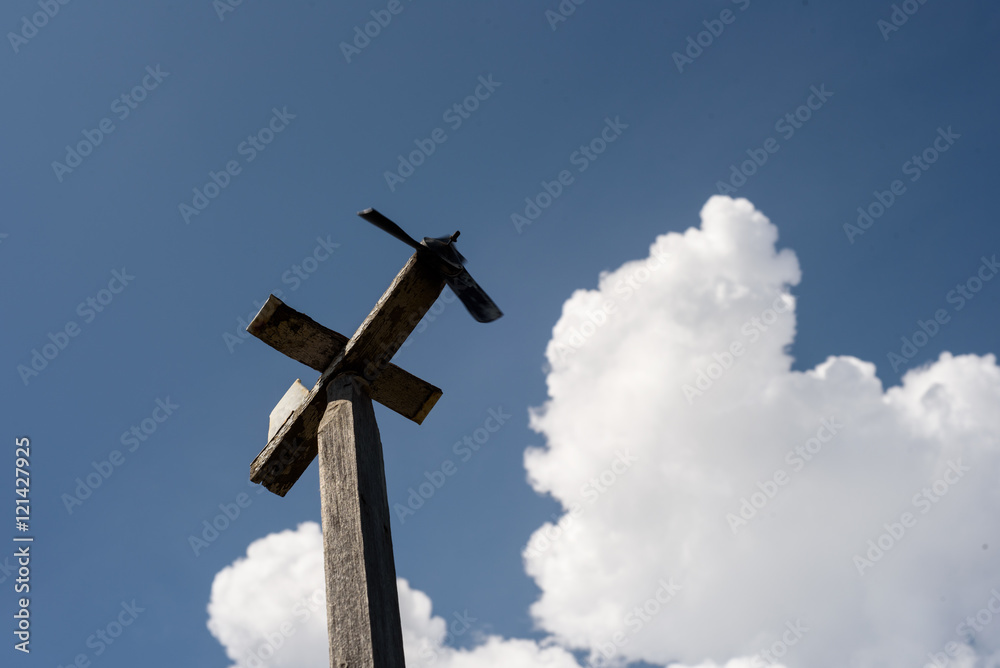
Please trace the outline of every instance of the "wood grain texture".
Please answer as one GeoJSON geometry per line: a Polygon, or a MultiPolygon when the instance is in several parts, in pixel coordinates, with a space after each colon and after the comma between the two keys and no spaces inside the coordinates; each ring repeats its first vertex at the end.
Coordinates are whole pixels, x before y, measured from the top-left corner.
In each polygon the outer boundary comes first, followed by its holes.
{"type": "MultiPolygon", "coordinates": [[[[368,386],[372,397],[420,423],[441,396],[441,391],[400,369],[393,370],[389,361],[441,293],[445,280],[431,268],[419,261],[416,252],[400,272],[344,349],[335,355],[301,405],[292,413],[250,465],[250,479],[283,497],[302,474],[317,453],[316,430],[326,406],[326,386],[334,377],[350,372],[368,386]]],[[[310,324],[300,320],[297,331],[319,348],[330,338],[322,332],[323,326],[308,318],[310,324]]],[[[272,315],[279,313],[280,300],[270,301],[262,310],[261,326],[272,315]]],[[[319,362],[303,352],[305,348],[296,344],[297,355],[319,362]]],[[[280,338],[293,335],[291,324],[287,324],[287,333],[280,338]]],[[[290,315],[287,311],[281,310],[282,315],[290,315]]]]}
{"type": "Polygon", "coordinates": [[[341,375],[329,382],[326,398],[327,406],[318,431],[327,610],[331,666],[337,668],[404,668],[403,646],[390,527],[390,513],[386,490],[382,449],[371,401],[366,395],[359,379],[341,375]]]}
{"type": "Polygon", "coordinates": [[[441,389],[417,377],[394,365],[389,365],[370,385],[370,395],[372,399],[417,424],[421,424],[443,394],[441,389]]]}
{"type": "Polygon", "coordinates": [[[283,354],[320,372],[325,371],[348,343],[347,337],[318,323],[308,316],[288,306],[272,293],[247,327],[246,331],[283,354]]]}
{"type": "MultiPolygon", "coordinates": [[[[270,296],[248,327],[247,331],[280,352],[320,372],[326,372],[346,347],[349,341],[347,337],[322,325],[287,305],[274,295],[270,296]]],[[[420,424],[430,411],[442,394],[441,390],[393,364],[388,364],[380,374],[371,374],[371,398],[403,416],[420,424]]]]}
{"type": "Polygon", "coordinates": [[[299,478],[317,454],[317,431],[326,403],[325,381],[322,377],[310,391],[299,407],[287,418],[282,426],[252,462],[250,468],[250,480],[262,485],[270,491],[283,497],[299,478]]]}
{"type": "Polygon", "coordinates": [[[356,373],[370,383],[388,366],[390,360],[438,297],[443,289],[445,282],[441,274],[426,262],[419,259],[420,253],[414,253],[347,344],[340,369],[345,372],[356,373]]]}
{"type": "Polygon", "coordinates": [[[308,395],[309,391],[302,383],[300,379],[297,379],[290,387],[272,410],[269,416],[268,431],[268,441],[270,441],[277,432],[284,424],[287,419],[302,403],[308,395]]]}

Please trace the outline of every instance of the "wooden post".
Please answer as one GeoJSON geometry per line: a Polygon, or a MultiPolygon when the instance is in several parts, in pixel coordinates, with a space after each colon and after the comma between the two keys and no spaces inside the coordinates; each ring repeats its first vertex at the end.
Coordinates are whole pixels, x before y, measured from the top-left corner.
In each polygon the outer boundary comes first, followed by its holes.
{"type": "Polygon", "coordinates": [[[381,442],[370,397],[363,390],[364,380],[346,373],[332,380],[327,387],[327,404],[318,429],[318,448],[330,658],[332,668],[404,668],[403,646],[390,527],[390,513],[386,488],[381,442]]]}
{"type": "Polygon", "coordinates": [[[286,355],[322,373],[310,391],[297,380],[270,414],[267,444],[251,464],[250,479],[283,497],[314,458],[319,457],[330,662],[331,668],[405,668],[401,626],[381,442],[372,406],[373,399],[420,425],[441,395],[441,390],[390,363],[392,358],[448,283],[472,315],[481,322],[490,322],[503,314],[461,266],[465,259],[451,246],[459,234],[418,244],[396,225],[372,209],[361,213],[365,219],[417,249],[350,340],[292,309],[272,295],[246,330],[286,355]]]}
{"type": "Polygon", "coordinates": [[[385,401],[391,408],[420,423],[440,395],[440,390],[394,367],[389,361],[442,291],[445,280],[419,260],[419,255],[414,253],[351,339],[341,346],[344,338],[290,309],[282,309],[280,300],[269,300],[250,324],[248,331],[293,358],[314,365],[328,359],[329,363],[312,389],[273,436],[251,465],[251,479],[283,497],[317,454],[316,429],[326,407],[326,387],[333,378],[345,373],[355,374],[371,384],[373,398],[385,401]],[[387,370],[398,383],[384,383],[380,376],[387,370]],[[412,388],[413,395],[402,394],[406,387],[412,388]],[[307,353],[302,347],[315,348],[307,353]]]}

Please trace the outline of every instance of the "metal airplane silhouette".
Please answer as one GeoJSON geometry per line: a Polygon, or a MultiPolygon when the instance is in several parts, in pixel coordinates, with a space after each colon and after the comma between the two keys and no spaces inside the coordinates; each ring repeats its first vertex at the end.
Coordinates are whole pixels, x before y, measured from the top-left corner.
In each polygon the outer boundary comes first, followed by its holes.
{"type": "Polygon", "coordinates": [[[422,242],[418,242],[411,237],[395,223],[374,209],[370,208],[358,213],[359,216],[413,248],[439,272],[472,316],[479,322],[492,322],[503,315],[499,308],[475,281],[464,267],[466,260],[455,247],[455,243],[459,236],[458,230],[452,236],[436,238],[425,237],[422,242]]]}

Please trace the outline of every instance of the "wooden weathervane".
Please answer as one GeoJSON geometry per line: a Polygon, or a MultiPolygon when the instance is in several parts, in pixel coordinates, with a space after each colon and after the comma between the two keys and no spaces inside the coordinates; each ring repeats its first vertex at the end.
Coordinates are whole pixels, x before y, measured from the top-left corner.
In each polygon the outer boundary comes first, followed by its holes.
{"type": "Polygon", "coordinates": [[[441,390],[389,362],[447,283],[478,322],[493,322],[503,314],[463,267],[465,260],[454,246],[459,234],[415,242],[399,226],[372,208],[357,214],[416,250],[350,340],[292,309],[272,294],[246,329],[249,333],[286,355],[322,373],[311,391],[296,381],[271,413],[268,444],[251,464],[250,479],[283,497],[318,453],[331,668],[405,668],[381,441],[373,411],[372,399],[420,424],[441,396],[441,390]]]}

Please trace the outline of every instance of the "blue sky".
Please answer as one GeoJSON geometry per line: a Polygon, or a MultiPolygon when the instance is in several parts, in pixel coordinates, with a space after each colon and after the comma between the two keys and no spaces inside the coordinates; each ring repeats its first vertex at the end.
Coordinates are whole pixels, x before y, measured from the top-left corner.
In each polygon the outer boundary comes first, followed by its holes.
{"type": "MultiPolygon", "coordinates": [[[[5,96],[1,172],[5,202],[0,253],[7,325],[3,328],[5,433],[12,463],[15,437],[30,436],[32,487],[31,656],[3,647],[9,665],[68,666],[79,653],[105,666],[229,665],[223,647],[205,628],[212,579],[254,540],[320,517],[315,463],[284,499],[246,482],[249,463],[265,443],[268,413],[294,379],[311,386],[316,374],[253,339],[235,338],[270,293],[344,335],[353,332],[410,254],[404,246],[354,216],[373,205],[417,237],[463,232],[459,245],[471,272],[507,314],[498,322],[480,326],[456,303],[444,303],[393,361],[445,390],[442,400],[420,428],[379,407],[389,502],[399,504],[496,410],[512,416],[414,515],[392,525],[398,575],[432,598],[436,615],[470,610],[478,632],[509,638],[547,638],[528,611],[540,594],[520,555],[533,531],[562,510],[526,483],[524,448],[547,445],[545,435],[528,429],[528,411],[547,399],[545,351],[566,301],[578,289],[597,289],[599,274],[646,255],[657,236],[699,226],[699,211],[727,180],[778,228],[778,243],[798,257],[793,370],[811,369],[833,354],[870,361],[885,388],[899,385],[903,372],[938,359],[941,352],[982,355],[994,352],[1000,289],[987,283],[958,309],[955,294],[1000,247],[993,197],[1000,135],[996,125],[999,10],[982,2],[928,0],[891,32],[892,2],[585,2],[558,22],[559,2],[438,4],[403,0],[387,25],[348,58],[343,46],[388,3],[246,2],[220,13],[218,2],[68,2],[34,31],[23,25],[45,2],[14,0],[0,12],[7,45],[0,49],[5,96]],[[237,519],[196,556],[188,540],[242,493],[249,500],[237,519]],[[951,316],[907,363],[893,367],[888,356],[941,308],[951,316]],[[86,640],[134,600],[144,611],[101,655],[86,640]],[[122,463],[81,503],[68,510],[65,497],[117,449],[122,463]],[[430,138],[435,148],[402,182],[386,176],[430,138]],[[517,223],[530,205],[566,172],[560,193],[527,225],[517,223]],[[195,215],[184,215],[214,174],[226,186],[195,215]],[[51,337],[65,347],[34,374],[26,370],[51,337]],[[864,210],[883,211],[861,235],[844,229],[864,210]],[[133,446],[121,438],[135,425],[146,439],[133,446]],[[89,156],[67,158],[67,147],[82,143],[89,156]],[[745,181],[730,176],[757,155],[745,181]]],[[[5,614],[16,609],[11,576],[0,597],[5,614]]]]}

